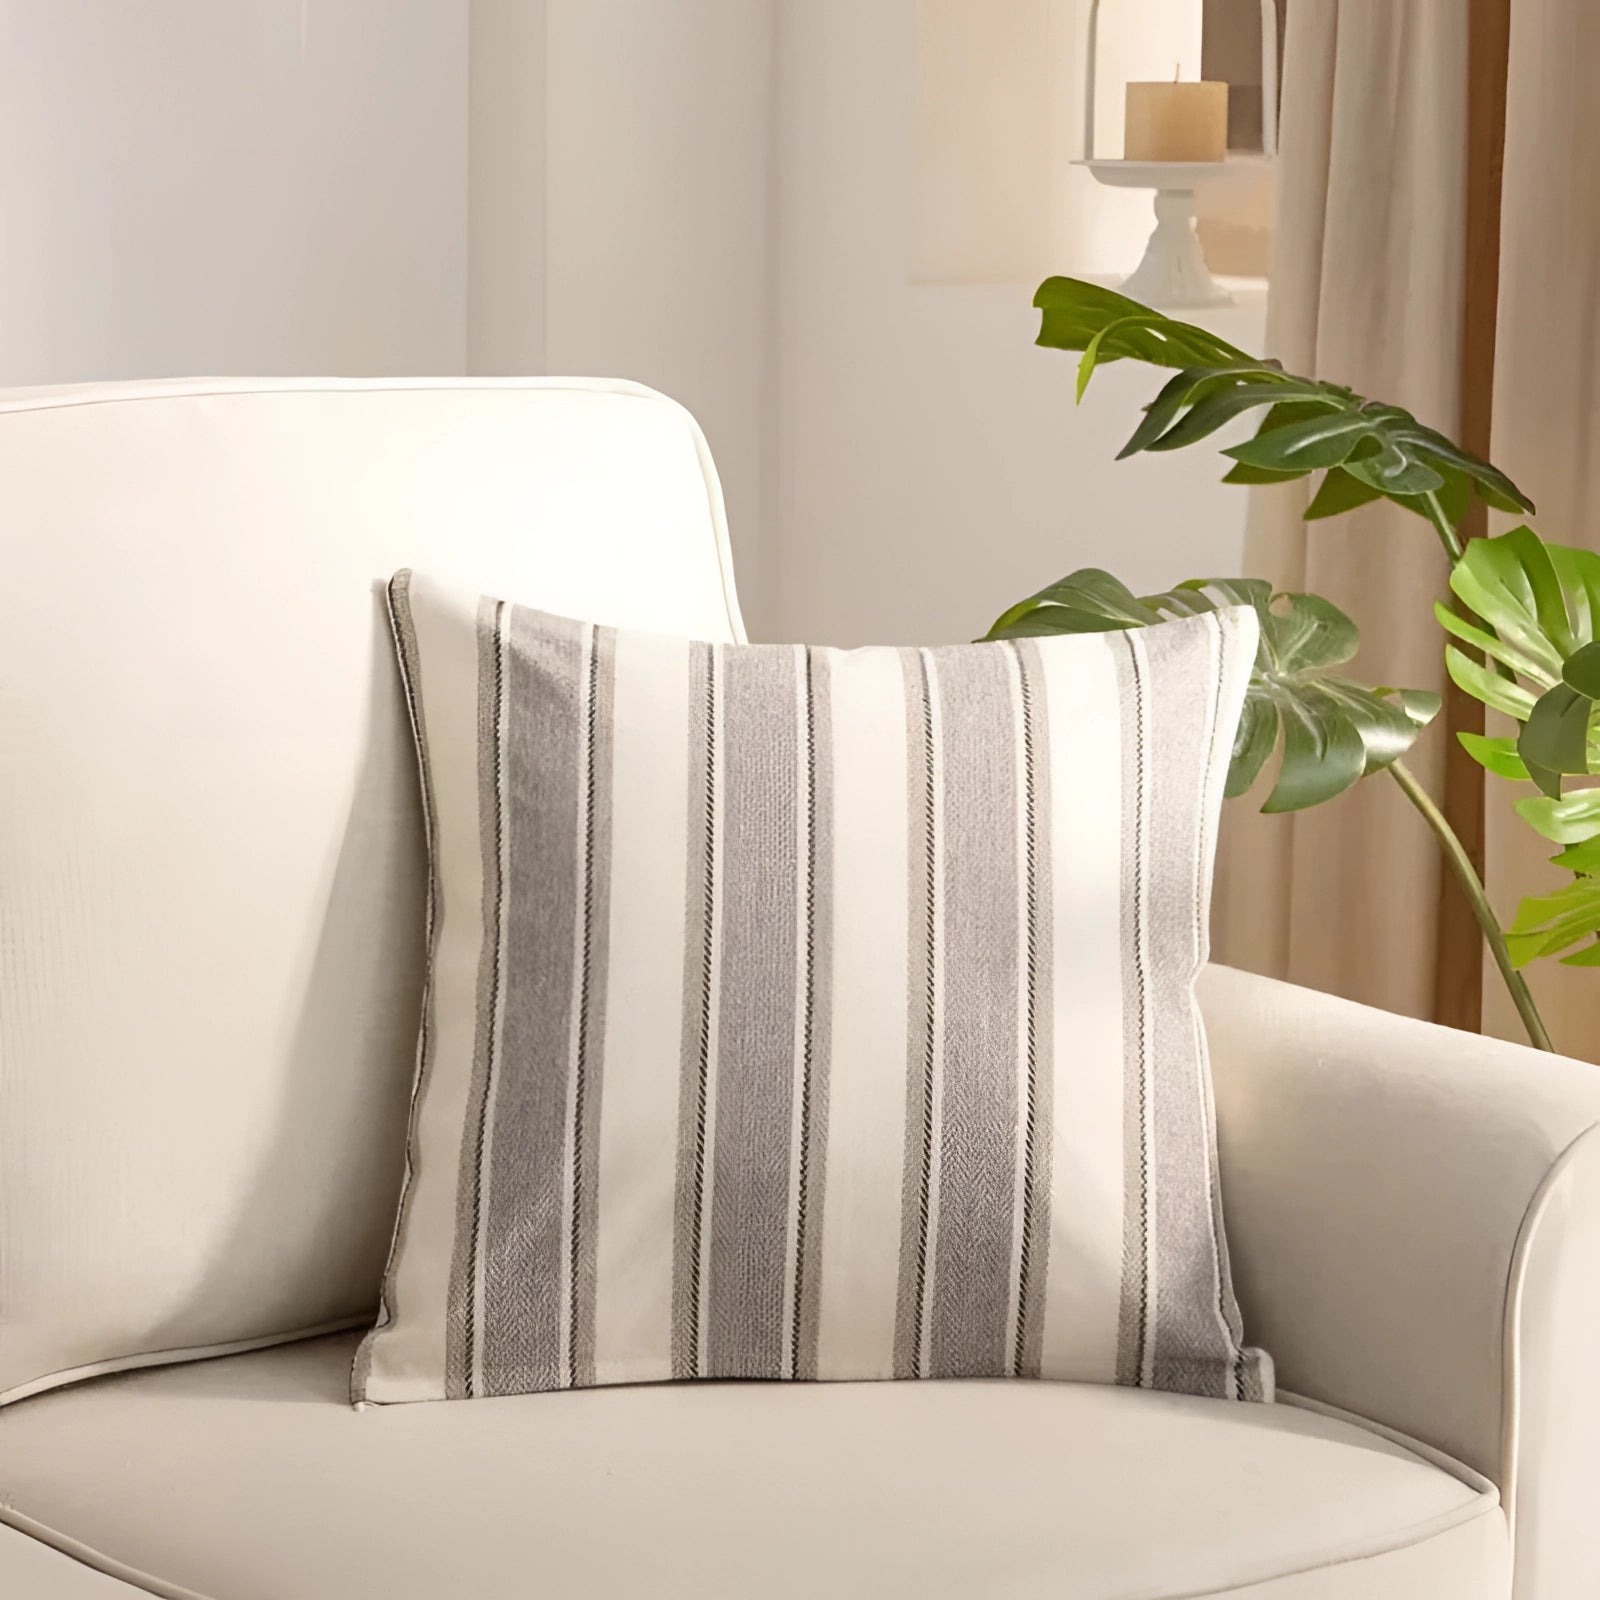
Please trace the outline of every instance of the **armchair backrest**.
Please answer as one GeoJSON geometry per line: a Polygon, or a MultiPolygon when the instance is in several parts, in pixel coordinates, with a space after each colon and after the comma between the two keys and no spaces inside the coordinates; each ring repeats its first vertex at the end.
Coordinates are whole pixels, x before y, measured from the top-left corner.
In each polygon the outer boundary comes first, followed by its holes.
{"type": "Polygon", "coordinates": [[[0,393],[0,1342],[0,1401],[98,1370],[259,1343],[368,1318],[374,1308],[401,1175],[422,966],[424,860],[415,765],[388,636],[382,585],[402,565],[567,614],[724,640],[741,636],[719,486],[700,430],[683,408],[639,386],[583,380],[221,381],[0,393]]]}

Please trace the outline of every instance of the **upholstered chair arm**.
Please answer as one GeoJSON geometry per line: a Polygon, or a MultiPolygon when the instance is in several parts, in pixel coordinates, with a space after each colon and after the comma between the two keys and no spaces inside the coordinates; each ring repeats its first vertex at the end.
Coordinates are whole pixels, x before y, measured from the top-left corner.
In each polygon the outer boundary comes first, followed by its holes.
{"type": "Polygon", "coordinates": [[[1600,1067],[1400,1017],[1229,969],[1211,968],[1199,987],[1213,1058],[1226,1225],[1248,1338],[1275,1357],[1279,1386],[1394,1428],[1455,1457],[1498,1483],[1517,1539],[1517,1600],[1577,1600],[1600,1593],[1600,1067]]]}

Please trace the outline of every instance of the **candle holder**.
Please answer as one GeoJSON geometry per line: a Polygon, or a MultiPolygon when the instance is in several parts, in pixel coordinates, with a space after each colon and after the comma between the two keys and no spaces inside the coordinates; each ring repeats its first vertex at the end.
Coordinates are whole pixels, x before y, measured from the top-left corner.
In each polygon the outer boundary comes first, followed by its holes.
{"type": "Polygon", "coordinates": [[[1232,304],[1234,297],[1211,276],[1195,229],[1195,195],[1200,182],[1249,176],[1277,155],[1277,13],[1275,0],[1261,0],[1262,82],[1262,151],[1260,156],[1231,157],[1221,162],[1158,162],[1098,158],[1094,155],[1100,0],[1090,0],[1086,56],[1084,157],[1074,164],[1084,166],[1098,182],[1110,187],[1153,189],[1156,223],[1139,266],[1120,286],[1127,294],[1154,306],[1189,309],[1232,304]]]}
{"type": "Polygon", "coordinates": [[[1154,190],[1155,225],[1139,266],[1119,285],[1122,292],[1149,305],[1177,309],[1192,309],[1233,304],[1235,298],[1210,275],[1195,227],[1196,188],[1204,180],[1237,178],[1247,174],[1255,164],[1247,161],[1161,163],[1118,160],[1086,160],[1075,164],[1085,166],[1099,182],[1110,187],[1154,190]]]}

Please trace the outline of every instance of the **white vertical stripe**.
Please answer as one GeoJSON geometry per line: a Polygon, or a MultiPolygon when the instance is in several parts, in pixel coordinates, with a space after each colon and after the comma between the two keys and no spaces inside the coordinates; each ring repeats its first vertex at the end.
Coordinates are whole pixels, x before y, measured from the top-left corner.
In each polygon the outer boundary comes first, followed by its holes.
{"type": "Polygon", "coordinates": [[[892,1377],[899,1266],[906,1094],[908,853],[904,678],[898,654],[891,649],[869,649],[830,658],[830,714],[833,746],[833,958],[825,1192],[822,1228],[818,1377],[892,1377]]]}
{"type": "MultiPolygon", "coordinates": [[[[1209,682],[1222,681],[1215,697],[1207,701],[1205,737],[1207,754],[1202,782],[1194,893],[1198,924],[1195,963],[1197,973],[1203,969],[1209,952],[1209,912],[1217,830],[1232,753],[1232,740],[1218,737],[1217,707],[1238,704],[1246,691],[1259,625],[1251,612],[1213,614],[1215,636],[1208,640],[1209,682]],[[1244,619],[1241,639],[1234,636],[1240,617],[1244,619]]],[[[1219,1215],[1214,1193],[1217,1181],[1213,1094],[1207,1045],[1198,999],[1192,993],[1188,996],[1196,1065],[1193,1087],[1199,1102],[1199,1120],[1205,1136],[1207,1182],[1212,1185],[1213,1220],[1219,1215]]],[[[1226,1349],[1237,1351],[1234,1335],[1223,1309],[1225,1293],[1222,1257],[1214,1236],[1211,1257],[1211,1310],[1226,1349]]]]}
{"type": "Polygon", "coordinates": [[[794,1341],[794,1306],[798,1251],[800,1158],[805,1131],[803,1083],[806,1020],[809,1007],[806,949],[809,908],[805,888],[811,849],[809,790],[811,764],[809,759],[807,658],[804,646],[795,647],[797,690],[796,698],[798,767],[797,774],[797,864],[801,876],[796,908],[794,1029],[791,1062],[791,1124],[789,1144],[789,1174],[782,1315],[782,1374],[793,1378],[799,1354],[794,1341]]]}
{"type": "MultiPolygon", "coordinates": [[[[1261,627],[1253,611],[1243,608],[1230,608],[1216,615],[1223,682],[1219,704],[1228,708],[1243,705],[1254,668],[1261,627]]],[[[1209,954],[1209,908],[1211,904],[1218,828],[1232,756],[1232,737],[1217,740],[1213,728],[1207,782],[1208,800],[1204,818],[1205,834],[1200,846],[1203,873],[1199,889],[1206,939],[1202,957],[1209,954]]],[[[1236,731],[1236,717],[1227,726],[1236,731]]]]}
{"type": "Polygon", "coordinates": [[[922,654],[928,691],[931,804],[934,846],[934,878],[930,887],[932,899],[932,1007],[929,1025],[932,1042],[933,1068],[928,1116],[929,1190],[925,1284],[919,1340],[919,1375],[931,1375],[931,1335],[936,1285],[937,1246],[940,1205],[944,1081],[945,911],[943,889],[945,850],[944,825],[942,714],[940,690],[932,653],[924,650],[922,654]]]}
{"type": "Polygon", "coordinates": [[[1052,939],[1053,1061],[1040,1067],[1053,1073],[1050,1227],[1042,1364],[1051,1377],[1104,1383],[1115,1380],[1123,1241],[1123,1032],[1121,1012],[1121,749],[1117,674],[1112,649],[1123,650],[1121,641],[1097,649],[1041,650],[1043,703],[1051,760],[1049,838],[1054,926],[1052,939]]]}
{"type": "Polygon", "coordinates": [[[575,1188],[575,1161],[577,1138],[578,1057],[582,1030],[583,956],[585,940],[584,914],[592,865],[587,848],[589,821],[594,799],[590,786],[590,726],[588,712],[595,667],[593,645],[594,625],[584,623],[579,632],[580,665],[575,736],[577,747],[576,769],[579,789],[576,823],[575,859],[577,871],[571,983],[566,1106],[564,1112],[559,1233],[558,1368],[564,1382],[570,1369],[575,1286],[571,1258],[575,1188]]]}
{"type": "Polygon", "coordinates": [[[706,1020],[707,1056],[704,1115],[705,1133],[700,1236],[696,1243],[699,1265],[698,1346],[695,1369],[700,1376],[710,1375],[709,1351],[711,1276],[711,1242],[716,1166],[717,1098],[719,1063],[724,883],[726,857],[726,768],[725,655],[722,645],[711,645],[712,708],[712,925],[708,942],[709,972],[706,1020]]]}
{"type": "MultiPolygon", "coordinates": [[[[1028,836],[1027,829],[1027,767],[1021,662],[1013,649],[1004,650],[1011,699],[1014,760],[1015,812],[1013,822],[1018,879],[1017,1006],[1016,1036],[1018,1040],[1014,1186],[1011,1260],[1008,1278],[1009,1309],[1004,1354],[1007,1373],[1014,1355],[1018,1324],[1021,1314],[1021,1264],[1027,1184],[1026,1137],[1029,1096],[1028,1070],[1029,958],[1032,935],[1026,886],[1028,836]]],[[[1050,1064],[1038,1063],[1041,1072],[1050,1064]]]]}
{"type": "Polygon", "coordinates": [[[688,822],[689,647],[685,641],[622,630],[616,638],[608,985],[612,997],[605,1014],[605,1086],[601,1100],[598,1166],[596,1377],[599,1383],[669,1378],[674,1205],[685,934],[685,865],[688,822]],[[663,737],[662,730],[682,730],[682,737],[663,737]]]}

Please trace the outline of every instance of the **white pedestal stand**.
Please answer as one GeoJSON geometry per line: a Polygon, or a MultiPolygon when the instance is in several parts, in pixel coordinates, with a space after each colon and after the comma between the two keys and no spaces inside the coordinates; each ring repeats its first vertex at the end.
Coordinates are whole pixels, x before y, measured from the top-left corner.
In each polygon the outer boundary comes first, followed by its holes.
{"type": "Polygon", "coordinates": [[[1201,181],[1233,177],[1256,170],[1259,164],[1246,161],[1214,163],[1165,163],[1094,159],[1082,162],[1100,183],[1113,187],[1155,190],[1154,208],[1157,221],[1140,264],[1119,288],[1131,297],[1161,309],[1205,308],[1233,304],[1233,296],[1213,279],[1207,267],[1194,224],[1196,188],[1201,181]]]}

